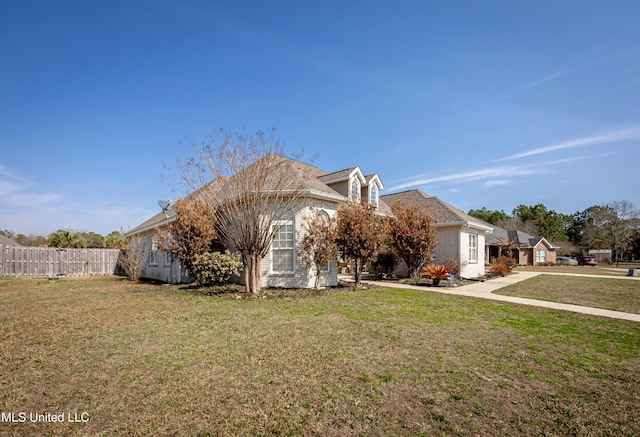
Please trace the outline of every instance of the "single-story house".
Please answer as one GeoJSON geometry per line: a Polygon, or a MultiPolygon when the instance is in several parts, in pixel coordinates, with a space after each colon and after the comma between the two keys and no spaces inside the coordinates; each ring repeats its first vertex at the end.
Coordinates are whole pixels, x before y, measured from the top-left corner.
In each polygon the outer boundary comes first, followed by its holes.
{"type": "Polygon", "coordinates": [[[507,255],[509,250],[511,251],[511,256],[517,260],[518,264],[523,265],[534,265],[540,263],[555,263],[556,257],[556,247],[549,243],[545,238],[532,236],[522,231],[516,230],[510,231],[494,226],[494,230],[486,237],[485,251],[488,262],[502,255],[507,255]]]}
{"type": "MultiPolygon", "coordinates": [[[[277,251],[272,247],[267,256],[263,258],[260,269],[262,287],[310,288],[314,286],[315,274],[302,260],[300,254],[305,220],[314,209],[322,211],[329,217],[335,216],[339,207],[349,200],[368,202],[376,208],[380,214],[390,214],[390,209],[380,198],[379,193],[384,187],[378,174],[366,174],[357,166],[331,173],[317,167],[283,157],[278,157],[283,160],[288,160],[292,178],[297,178],[303,185],[303,193],[292,216],[286,218],[287,223],[277,222],[283,228],[276,237],[278,244],[277,251]]],[[[170,283],[179,283],[187,279],[186,273],[178,261],[171,254],[162,251],[158,244],[157,229],[177,219],[174,210],[160,212],[127,233],[128,236],[141,236],[144,240],[144,255],[143,277],[170,283]]],[[[320,285],[325,286],[335,286],[338,282],[338,263],[335,259],[321,275],[320,285]]],[[[209,185],[200,190],[213,189],[209,185]]],[[[193,193],[185,199],[188,203],[189,197],[198,194],[193,193]]]]}
{"type": "Polygon", "coordinates": [[[0,234],[0,244],[7,246],[21,246],[13,240],[5,236],[0,234]]]}
{"type": "Polygon", "coordinates": [[[382,200],[390,206],[397,201],[402,201],[407,204],[421,206],[436,220],[435,226],[438,243],[434,251],[434,258],[433,263],[447,265],[453,262],[459,264],[459,276],[466,278],[473,278],[485,275],[485,237],[493,230],[492,226],[474,217],[470,216],[435,196],[430,196],[418,189],[405,191],[381,196],[382,200]]]}
{"type": "MultiPolygon", "coordinates": [[[[275,287],[308,288],[313,287],[315,278],[312,268],[304,263],[300,256],[305,220],[311,214],[313,209],[323,211],[330,217],[335,216],[340,206],[350,200],[367,202],[374,206],[382,216],[391,214],[390,204],[401,199],[409,204],[419,204],[429,211],[437,222],[433,225],[437,229],[438,244],[435,250],[435,262],[444,264],[453,261],[459,264],[461,277],[475,277],[484,275],[485,255],[485,235],[492,231],[492,227],[468,215],[437,198],[429,196],[418,190],[414,190],[387,195],[379,195],[384,186],[378,174],[366,174],[357,166],[334,172],[328,172],[317,167],[282,157],[278,157],[292,164],[291,177],[302,181],[304,187],[303,194],[292,217],[287,217],[287,223],[276,237],[278,250],[271,249],[260,265],[261,287],[275,287]]],[[[174,210],[163,210],[126,233],[131,237],[141,237],[144,244],[143,264],[143,277],[170,283],[184,282],[188,277],[180,262],[170,254],[161,250],[158,243],[158,229],[177,219],[174,210]]],[[[334,260],[321,275],[321,286],[333,286],[338,284],[338,260],[334,260]]],[[[200,190],[213,190],[215,183],[211,183],[200,190]]],[[[190,196],[197,196],[197,191],[184,198],[188,203],[190,196]]]]}

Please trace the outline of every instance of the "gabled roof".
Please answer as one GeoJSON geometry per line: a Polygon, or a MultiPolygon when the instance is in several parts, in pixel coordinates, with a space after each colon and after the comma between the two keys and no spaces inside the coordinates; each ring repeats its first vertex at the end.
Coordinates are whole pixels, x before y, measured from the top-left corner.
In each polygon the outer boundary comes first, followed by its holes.
{"type": "Polygon", "coordinates": [[[402,201],[408,205],[413,205],[420,206],[427,210],[436,221],[436,227],[440,227],[454,225],[467,225],[487,232],[491,232],[492,226],[474,217],[468,215],[462,211],[445,202],[437,197],[430,196],[418,189],[414,189],[397,193],[389,194],[381,196],[387,204],[391,205],[397,201],[402,201]]]}
{"type": "MultiPolygon", "coordinates": [[[[343,202],[347,199],[328,184],[347,180],[355,175],[363,184],[374,181],[382,189],[382,185],[377,174],[372,174],[370,178],[366,178],[358,166],[331,173],[314,166],[279,155],[272,154],[261,159],[274,159],[273,165],[277,166],[279,162],[286,162],[286,169],[290,178],[301,182],[305,196],[326,199],[337,202],[343,202]]],[[[171,222],[176,219],[176,213],[173,209],[165,212],[161,211],[146,221],[126,233],[130,235],[148,231],[157,227],[171,222]]],[[[185,201],[202,196],[214,196],[220,189],[221,183],[227,178],[220,178],[213,181],[196,191],[185,197],[185,201]]],[[[382,214],[390,214],[390,207],[379,198],[378,212],[382,214]]],[[[232,178],[242,178],[244,171],[250,171],[250,167],[230,177],[232,178]]],[[[269,189],[268,179],[266,185],[261,188],[269,189]]]]}
{"type": "Polygon", "coordinates": [[[331,173],[326,173],[318,177],[318,179],[326,184],[330,184],[347,180],[354,176],[357,176],[360,182],[364,184],[366,180],[361,170],[358,166],[355,166],[335,172],[331,173]]]}
{"type": "MultiPolygon", "coordinates": [[[[291,180],[296,180],[301,182],[306,195],[310,196],[329,197],[333,197],[337,200],[342,200],[342,196],[317,178],[327,172],[315,166],[307,164],[280,155],[272,154],[261,159],[272,159],[275,161],[271,164],[275,169],[280,162],[287,162],[286,169],[291,180]]],[[[177,215],[174,209],[164,212],[161,211],[146,221],[126,233],[129,234],[134,234],[151,230],[157,227],[171,222],[175,220],[177,215]]],[[[221,185],[228,178],[220,177],[185,197],[187,204],[191,199],[195,199],[201,196],[218,196],[221,189],[221,185]]],[[[247,169],[232,176],[232,178],[242,178],[245,171],[250,171],[251,165],[247,169]]],[[[269,189],[269,180],[265,179],[266,183],[263,188],[269,189]]],[[[224,201],[225,199],[217,199],[224,201]]]]}
{"type": "Polygon", "coordinates": [[[513,246],[525,248],[532,248],[538,245],[542,240],[547,247],[551,248],[555,247],[542,237],[536,237],[519,230],[510,230],[510,231],[494,226],[494,231],[485,237],[485,245],[498,245],[505,244],[505,242],[512,242],[513,246]]]}
{"type": "Polygon", "coordinates": [[[380,178],[378,174],[374,172],[374,174],[365,175],[365,179],[366,181],[365,185],[368,186],[373,183],[375,182],[379,189],[383,189],[384,187],[380,178]]]}

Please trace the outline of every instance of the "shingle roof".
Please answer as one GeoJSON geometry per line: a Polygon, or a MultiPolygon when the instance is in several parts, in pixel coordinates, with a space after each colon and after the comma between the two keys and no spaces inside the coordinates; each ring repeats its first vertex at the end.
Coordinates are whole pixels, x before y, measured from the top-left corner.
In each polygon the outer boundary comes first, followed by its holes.
{"type": "Polygon", "coordinates": [[[468,223],[483,228],[490,229],[492,226],[474,217],[468,215],[462,211],[445,202],[437,197],[431,196],[417,189],[380,196],[390,205],[400,200],[409,205],[421,206],[429,212],[439,225],[444,225],[450,223],[468,223]]]}
{"type": "Polygon", "coordinates": [[[383,185],[380,176],[376,173],[372,173],[374,174],[365,175],[366,184],[368,185],[372,182],[374,178],[378,181],[381,188],[383,187],[383,185]]]}
{"type": "Polygon", "coordinates": [[[13,240],[3,235],[0,235],[0,244],[8,245],[13,246],[21,246],[13,240]]]}
{"type": "MultiPolygon", "coordinates": [[[[311,195],[315,194],[331,196],[337,200],[347,200],[342,195],[325,183],[327,181],[332,181],[343,178],[347,178],[354,170],[359,169],[357,166],[335,172],[328,173],[324,170],[309,164],[304,163],[279,155],[269,155],[268,159],[276,159],[274,166],[277,165],[279,160],[287,163],[286,169],[290,175],[290,179],[302,182],[303,190],[309,191],[311,195]]],[[[160,212],[131,230],[126,234],[133,234],[150,230],[156,227],[174,220],[176,216],[176,212],[172,210],[164,212],[160,212]]],[[[200,195],[213,195],[217,190],[217,182],[213,181],[206,186],[186,197],[185,200],[200,195]]],[[[378,211],[383,214],[390,214],[391,211],[389,205],[380,196],[379,200],[378,211]]],[[[233,178],[242,178],[243,171],[231,177],[233,178]]],[[[262,188],[269,189],[267,180],[267,186],[262,188]]],[[[377,175],[373,174],[370,177],[377,175]]]]}
{"type": "Polygon", "coordinates": [[[351,167],[349,168],[330,173],[326,173],[322,175],[318,176],[318,179],[323,182],[329,181],[332,180],[337,180],[345,178],[345,179],[358,167],[351,167]]]}
{"type": "Polygon", "coordinates": [[[516,230],[510,230],[510,231],[494,226],[494,230],[491,234],[487,235],[485,240],[487,245],[494,245],[503,244],[507,241],[516,246],[521,247],[535,247],[543,238],[533,236],[522,231],[516,230]]]}

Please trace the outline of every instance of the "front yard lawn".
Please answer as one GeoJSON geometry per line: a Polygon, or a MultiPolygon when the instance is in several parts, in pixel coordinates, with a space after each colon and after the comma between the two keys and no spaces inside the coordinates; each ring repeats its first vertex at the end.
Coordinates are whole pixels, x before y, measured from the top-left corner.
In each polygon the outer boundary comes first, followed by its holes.
{"type": "MultiPolygon", "coordinates": [[[[547,273],[555,273],[591,275],[616,276],[626,276],[628,273],[628,269],[621,264],[620,268],[616,269],[615,263],[611,265],[603,263],[597,266],[576,266],[564,265],[542,266],[518,266],[516,270],[529,271],[535,271],[547,273]]],[[[640,268],[631,266],[630,268],[640,268]]]]}
{"type": "Polygon", "coordinates": [[[497,294],[579,305],[625,312],[630,313],[640,314],[640,280],[578,277],[572,276],[540,275],[525,281],[520,282],[498,290],[493,293],[497,294]]]}
{"type": "Polygon", "coordinates": [[[0,279],[0,412],[4,413],[76,414],[88,422],[0,423],[0,435],[457,435],[640,435],[640,323],[423,291],[378,288],[285,299],[224,299],[170,286],[131,283],[116,276],[53,280],[0,279]]]}

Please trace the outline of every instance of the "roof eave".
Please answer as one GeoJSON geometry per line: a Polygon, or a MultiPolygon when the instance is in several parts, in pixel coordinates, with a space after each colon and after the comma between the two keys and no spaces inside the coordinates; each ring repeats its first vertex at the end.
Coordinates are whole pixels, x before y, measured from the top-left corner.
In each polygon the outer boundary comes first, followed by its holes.
{"type": "Polygon", "coordinates": [[[454,221],[452,222],[439,222],[433,225],[435,227],[449,227],[456,226],[472,228],[481,230],[488,234],[494,229],[480,224],[467,221],[454,221]]]}
{"type": "Polygon", "coordinates": [[[148,225],[144,227],[140,228],[135,228],[129,232],[125,232],[124,236],[130,236],[144,233],[166,225],[176,220],[178,216],[173,216],[152,225],[148,225]]]}

